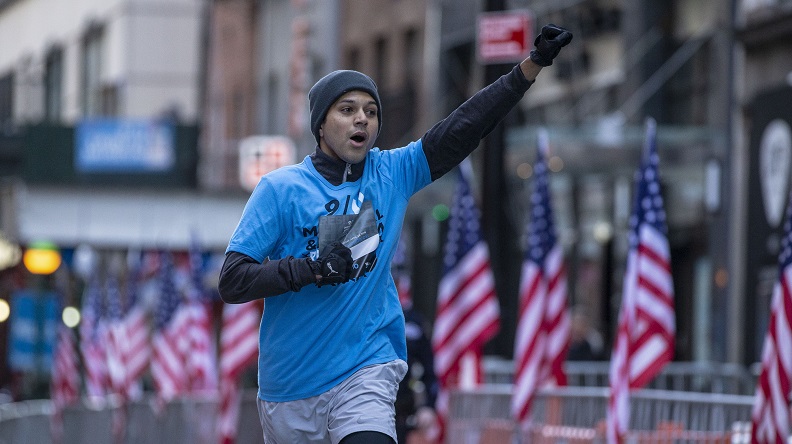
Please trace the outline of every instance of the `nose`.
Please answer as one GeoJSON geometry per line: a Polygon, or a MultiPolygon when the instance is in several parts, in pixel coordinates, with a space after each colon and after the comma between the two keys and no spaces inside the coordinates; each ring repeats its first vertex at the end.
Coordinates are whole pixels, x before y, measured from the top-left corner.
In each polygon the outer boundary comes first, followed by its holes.
{"type": "Polygon", "coordinates": [[[359,111],[355,113],[355,123],[358,124],[362,124],[367,125],[368,123],[368,118],[366,114],[365,110],[361,109],[359,111]]]}

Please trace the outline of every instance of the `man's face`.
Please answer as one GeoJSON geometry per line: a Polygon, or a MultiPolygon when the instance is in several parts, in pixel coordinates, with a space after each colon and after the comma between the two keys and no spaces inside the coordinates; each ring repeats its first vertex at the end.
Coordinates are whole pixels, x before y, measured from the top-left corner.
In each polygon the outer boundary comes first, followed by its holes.
{"type": "Polygon", "coordinates": [[[369,94],[361,91],[351,91],[341,96],[329,109],[319,131],[320,138],[319,145],[322,151],[334,158],[353,164],[361,162],[374,145],[379,125],[376,101],[369,94]]]}

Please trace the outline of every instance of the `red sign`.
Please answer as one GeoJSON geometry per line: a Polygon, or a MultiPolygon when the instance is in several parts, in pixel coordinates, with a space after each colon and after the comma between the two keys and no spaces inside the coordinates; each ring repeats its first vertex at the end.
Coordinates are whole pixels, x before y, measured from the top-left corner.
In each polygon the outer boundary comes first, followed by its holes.
{"type": "Polygon", "coordinates": [[[478,20],[477,57],[480,63],[487,64],[520,62],[528,56],[532,43],[530,38],[533,21],[533,17],[530,11],[520,10],[518,11],[511,11],[484,13],[479,15],[478,20]]]}
{"type": "Polygon", "coordinates": [[[241,186],[248,191],[253,190],[263,175],[280,167],[295,163],[295,148],[291,139],[281,136],[251,136],[241,140],[239,148],[239,177],[241,186]]]}

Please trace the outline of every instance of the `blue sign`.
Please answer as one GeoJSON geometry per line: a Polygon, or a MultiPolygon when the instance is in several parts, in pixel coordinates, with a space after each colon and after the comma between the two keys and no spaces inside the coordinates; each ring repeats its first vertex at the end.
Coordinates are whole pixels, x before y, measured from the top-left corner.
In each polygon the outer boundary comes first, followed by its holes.
{"type": "Polygon", "coordinates": [[[36,371],[49,372],[52,366],[54,346],[56,339],[58,322],[60,322],[58,298],[54,293],[38,293],[30,291],[19,291],[12,296],[11,307],[9,353],[9,363],[12,370],[25,371],[36,371]]]}
{"type": "Polygon", "coordinates": [[[75,167],[77,171],[87,173],[130,172],[165,172],[171,170],[175,163],[174,130],[173,125],[162,121],[142,120],[95,119],[83,121],[76,127],[75,142],[75,167]]]}

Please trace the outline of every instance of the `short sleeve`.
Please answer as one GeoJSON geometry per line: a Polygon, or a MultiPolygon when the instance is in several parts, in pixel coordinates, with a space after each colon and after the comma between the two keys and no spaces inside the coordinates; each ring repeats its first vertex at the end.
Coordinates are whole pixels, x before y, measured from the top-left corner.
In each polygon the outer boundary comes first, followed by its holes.
{"type": "Polygon", "coordinates": [[[432,182],[428,164],[422,145],[422,141],[418,140],[409,144],[405,147],[393,149],[381,152],[382,162],[388,172],[396,187],[404,192],[406,198],[408,199],[414,194],[432,182]]]}
{"type": "Polygon", "coordinates": [[[277,210],[279,206],[275,200],[277,195],[270,181],[265,176],[255,188],[246,204],[239,222],[229,242],[226,252],[233,251],[245,254],[261,262],[273,253],[278,243],[278,233],[282,233],[279,214],[277,210]]]}

